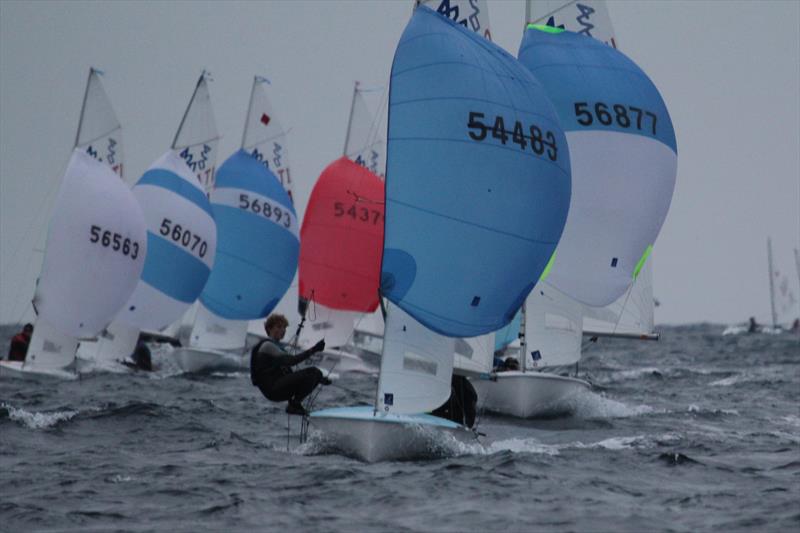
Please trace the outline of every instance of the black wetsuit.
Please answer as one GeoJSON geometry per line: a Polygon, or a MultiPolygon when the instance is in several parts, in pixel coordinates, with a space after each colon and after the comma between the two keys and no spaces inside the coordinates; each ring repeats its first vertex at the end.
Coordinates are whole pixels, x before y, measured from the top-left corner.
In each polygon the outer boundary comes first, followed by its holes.
{"type": "Polygon", "coordinates": [[[466,377],[453,375],[451,383],[451,394],[449,399],[442,405],[432,412],[433,415],[448,419],[472,429],[475,422],[477,401],[477,393],[472,385],[466,377]]]}
{"type": "Polygon", "coordinates": [[[281,343],[271,339],[262,340],[252,351],[250,369],[252,385],[257,386],[267,399],[277,402],[289,400],[290,403],[299,403],[310,394],[319,383],[323,381],[323,374],[317,367],[310,367],[294,372],[291,367],[303,362],[317,352],[313,348],[294,356],[288,354],[281,343]]]}

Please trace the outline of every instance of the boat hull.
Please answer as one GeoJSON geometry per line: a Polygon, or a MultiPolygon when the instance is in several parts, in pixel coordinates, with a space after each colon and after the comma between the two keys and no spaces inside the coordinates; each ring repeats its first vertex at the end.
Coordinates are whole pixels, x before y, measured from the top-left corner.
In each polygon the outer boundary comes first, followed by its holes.
{"type": "Polygon", "coordinates": [[[575,398],[583,391],[588,390],[592,387],[588,382],[579,379],[538,372],[528,372],[510,371],[495,374],[497,379],[473,378],[472,382],[478,394],[478,405],[490,412],[522,418],[545,418],[572,415],[576,408],[575,398]]]}
{"type": "Polygon", "coordinates": [[[441,457],[456,443],[477,443],[476,433],[451,421],[425,414],[411,415],[375,414],[372,406],[334,408],[313,412],[309,417],[309,426],[312,431],[318,432],[323,446],[332,451],[370,463],[384,461],[408,460],[441,457]]]}
{"type": "Polygon", "coordinates": [[[231,372],[240,371],[246,369],[249,362],[249,357],[239,352],[230,352],[218,350],[206,350],[198,348],[184,347],[175,349],[172,355],[178,366],[186,373],[231,372]]]}
{"type": "Polygon", "coordinates": [[[36,380],[51,379],[74,380],[79,376],[75,372],[65,369],[34,369],[23,367],[24,363],[20,361],[10,361],[4,360],[0,362],[0,378],[36,380]]]}

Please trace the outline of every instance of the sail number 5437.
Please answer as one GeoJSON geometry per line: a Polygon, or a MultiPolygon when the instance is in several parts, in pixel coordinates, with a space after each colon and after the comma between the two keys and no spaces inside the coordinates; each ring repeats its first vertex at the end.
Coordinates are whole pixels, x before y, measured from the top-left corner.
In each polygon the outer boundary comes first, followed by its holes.
{"type": "Polygon", "coordinates": [[[498,139],[504,146],[508,143],[517,144],[521,150],[526,150],[529,146],[536,155],[547,153],[547,157],[552,161],[557,161],[558,150],[555,137],[552,131],[544,130],[536,124],[532,124],[526,129],[520,121],[515,121],[511,130],[506,129],[505,119],[501,116],[496,116],[492,122],[490,118],[491,125],[483,122],[485,113],[470,111],[467,124],[469,138],[478,141],[484,141],[490,133],[493,138],[498,139]]]}

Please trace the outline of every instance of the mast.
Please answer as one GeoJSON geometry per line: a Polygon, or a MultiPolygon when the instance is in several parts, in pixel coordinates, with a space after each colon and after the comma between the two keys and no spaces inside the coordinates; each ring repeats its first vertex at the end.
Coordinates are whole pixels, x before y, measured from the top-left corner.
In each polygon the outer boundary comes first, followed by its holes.
{"type": "Polygon", "coordinates": [[[197,83],[189,103],[186,108],[180,123],[179,127],[176,132],[173,142],[170,149],[175,149],[180,133],[184,125],[186,119],[194,101],[198,90],[200,86],[204,81],[207,74],[207,70],[203,70],[199,79],[197,83]]]}
{"type": "Polygon", "coordinates": [[[798,249],[794,249],[794,253],[796,265],[796,270],[798,277],[798,281],[800,284],[800,252],[798,249]]]}
{"type": "Polygon", "coordinates": [[[353,116],[356,97],[358,91],[359,81],[355,81],[349,117],[343,153],[343,155],[347,156],[347,149],[349,141],[351,130],[353,116]]]}
{"type": "Polygon", "coordinates": [[[774,278],[773,261],[771,240],[768,236],[767,244],[769,277],[770,299],[771,308],[772,324],[774,330],[777,326],[777,317],[775,305],[774,286],[774,278]]]}
{"type": "Polygon", "coordinates": [[[519,337],[521,345],[521,353],[520,368],[523,373],[526,372],[527,363],[527,354],[526,325],[526,310],[527,298],[521,308],[521,319],[520,324],[519,337]]]}
{"type": "Polygon", "coordinates": [[[73,148],[77,147],[80,141],[80,135],[82,128],[84,118],[84,114],[87,101],[88,97],[89,88],[92,76],[96,71],[94,67],[90,67],[90,70],[88,75],[83,99],[79,118],[79,122],[75,140],[73,148]]]}

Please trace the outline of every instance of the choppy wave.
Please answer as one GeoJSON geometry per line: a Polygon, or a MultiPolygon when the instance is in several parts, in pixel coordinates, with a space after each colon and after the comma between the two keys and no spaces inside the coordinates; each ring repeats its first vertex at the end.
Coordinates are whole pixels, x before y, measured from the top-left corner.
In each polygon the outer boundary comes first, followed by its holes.
{"type": "Polygon", "coordinates": [[[44,429],[53,427],[62,422],[70,420],[79,414],[79,411],[70,410],[47,412],[33,412],[20,408],[16,408],[6,403],[0,403],[0,409],[6,409],[8,419],[21,423],[27,427],[33,429],[44,429]]]}

